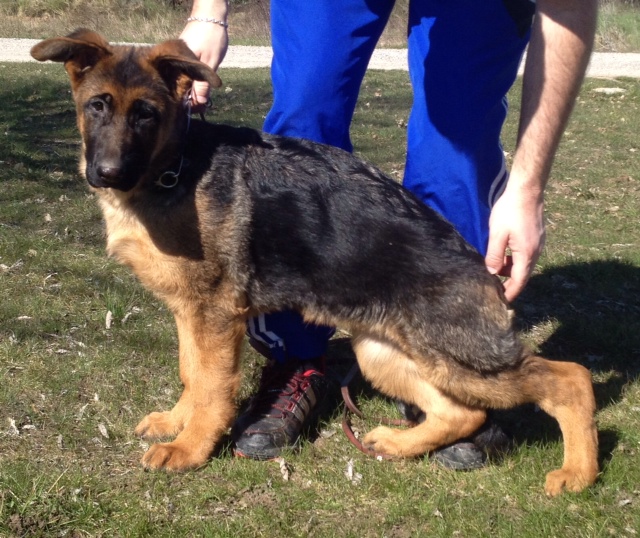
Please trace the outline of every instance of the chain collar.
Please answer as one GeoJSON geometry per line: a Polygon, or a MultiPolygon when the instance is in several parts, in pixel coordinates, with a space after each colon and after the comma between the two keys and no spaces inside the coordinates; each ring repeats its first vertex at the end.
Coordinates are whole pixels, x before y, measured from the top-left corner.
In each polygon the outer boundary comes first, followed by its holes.
{"type": "MultiPolygon", "coordinates": [[[[162,173],[155,182],[155,185],[163,189],[172,189],[176,187],[180,180],[180,176],[183,166],[185,160],[184,155],[184,151],[186,143],[186,139],[190,129],[192,106],[192,95],[193,89],[190,89],[185,95],[183,102],[183,106],[186,110],[187,124],[184,136],[184,141],[182,147],[182,152],[177,170],[178,171],[168,170],[162,173]]],[[[203,114],[202,117],[204,119],[203,114]]]]}

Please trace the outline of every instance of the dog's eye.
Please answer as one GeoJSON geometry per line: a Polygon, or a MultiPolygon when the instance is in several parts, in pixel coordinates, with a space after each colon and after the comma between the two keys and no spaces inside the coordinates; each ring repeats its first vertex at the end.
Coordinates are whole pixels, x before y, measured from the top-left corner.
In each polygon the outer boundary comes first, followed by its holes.
{"type": "Polygon", "coordinates": [[[147,103],[141,102],[137,102],[134,111],[134,115],[136,122],[140,122],[151,121],[156,119],[158,114],[157,109],[153,106],[147,103]]]}
{"type": "Polygon", "coordinates": [[[89,102],[89,105],[92,110],[96,112],[103,112],[105,108],[105,104],[102,100],[98,99],[96,99],[89,102]]]}
{"type": "Polygon", "coordinates": [[[154,118],[154,114],[153,110],[147,109],[143,109],[138,112],[138,118],[141,120],[145,120],[152,119],[154,118]]]}
{"type": "Polygon", "coordinates": [[[88,101],[86,106],[90,112],[100,114],[107,110],[111,104],[113,99],[111,95],[107,93],[99,95],[96,95],[88,101]]]}

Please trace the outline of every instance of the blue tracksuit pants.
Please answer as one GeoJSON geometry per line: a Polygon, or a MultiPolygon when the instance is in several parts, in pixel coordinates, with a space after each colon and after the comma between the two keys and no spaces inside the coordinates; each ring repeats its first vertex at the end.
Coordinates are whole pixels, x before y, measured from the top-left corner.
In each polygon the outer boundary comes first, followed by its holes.
{"type": "MultiPolygon", "coordinates": [[[[535,4],[530,0],[410,0],[408,20],[408,59],[413,101],[408,123],[406,164],[403,184],[423,201],[446,217],[471,244],[482,253],[487,250],[489,210],[504,188],[508,176],[499,136],[507,113],[506,94],[517,76],[517,69],[528,40],[535,4]]],[[[271,0],[274,103],[265,120],[264,130],[271,133],[309,139],[352,151],[349,130],[360,88],[369,60],[393,7],[393,0],[271,0]]],[[[304,324],[296,312],[281,312],[260,316],[250,321],[248,329],[251,335],[269,346],[274,358],[280,361],[290,357],[309,359],[323,354],[333,329],[304,324]]]]}

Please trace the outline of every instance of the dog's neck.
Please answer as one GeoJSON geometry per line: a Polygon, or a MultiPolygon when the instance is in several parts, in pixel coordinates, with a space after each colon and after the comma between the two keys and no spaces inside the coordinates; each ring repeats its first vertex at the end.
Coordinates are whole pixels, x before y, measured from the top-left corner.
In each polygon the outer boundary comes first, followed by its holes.
{"type": "MultiPolygon", "coordinates": [[[[179,184],[182,171],[185,164],[185,151],[188,137],[191,125],[192,105],[192,90],[189,90],[183,99],[183,103],[185,114],[184,119],[178,123],[185,124],[180,137],[180,141],[178,145],[178,151],[180,155],[179,159],[171,165],[158,176],[154,183],[158,188],[165,189],[173,189],[179,184]]],[[[202,118],[204,121],[204,114],[202,118]]]]}

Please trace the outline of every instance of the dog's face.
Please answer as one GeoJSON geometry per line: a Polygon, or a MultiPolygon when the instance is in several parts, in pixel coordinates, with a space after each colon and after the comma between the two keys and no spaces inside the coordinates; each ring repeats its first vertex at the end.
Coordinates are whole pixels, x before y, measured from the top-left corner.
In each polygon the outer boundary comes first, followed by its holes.
{"type": "Polygon", "coordinates": [[[185,104],[188,92],[194,80],[206,81],[215,88],[221,85],[220,78],[209,68],[200,62],[181,40],[168,41],[152,47],[140,47],[112,46],[95,32],[80,29],[66,37],[49,39],[37,44],[31,51],[33,57],[41,61],[50,60],[63,62],[70,79],[77,110],[77,119],[83,142],[80,170],[93,187],[129,191],[146,180],[153,180],[176,160],[174,150],[180,145],[180,137],[184,135],[185,104]]]}

